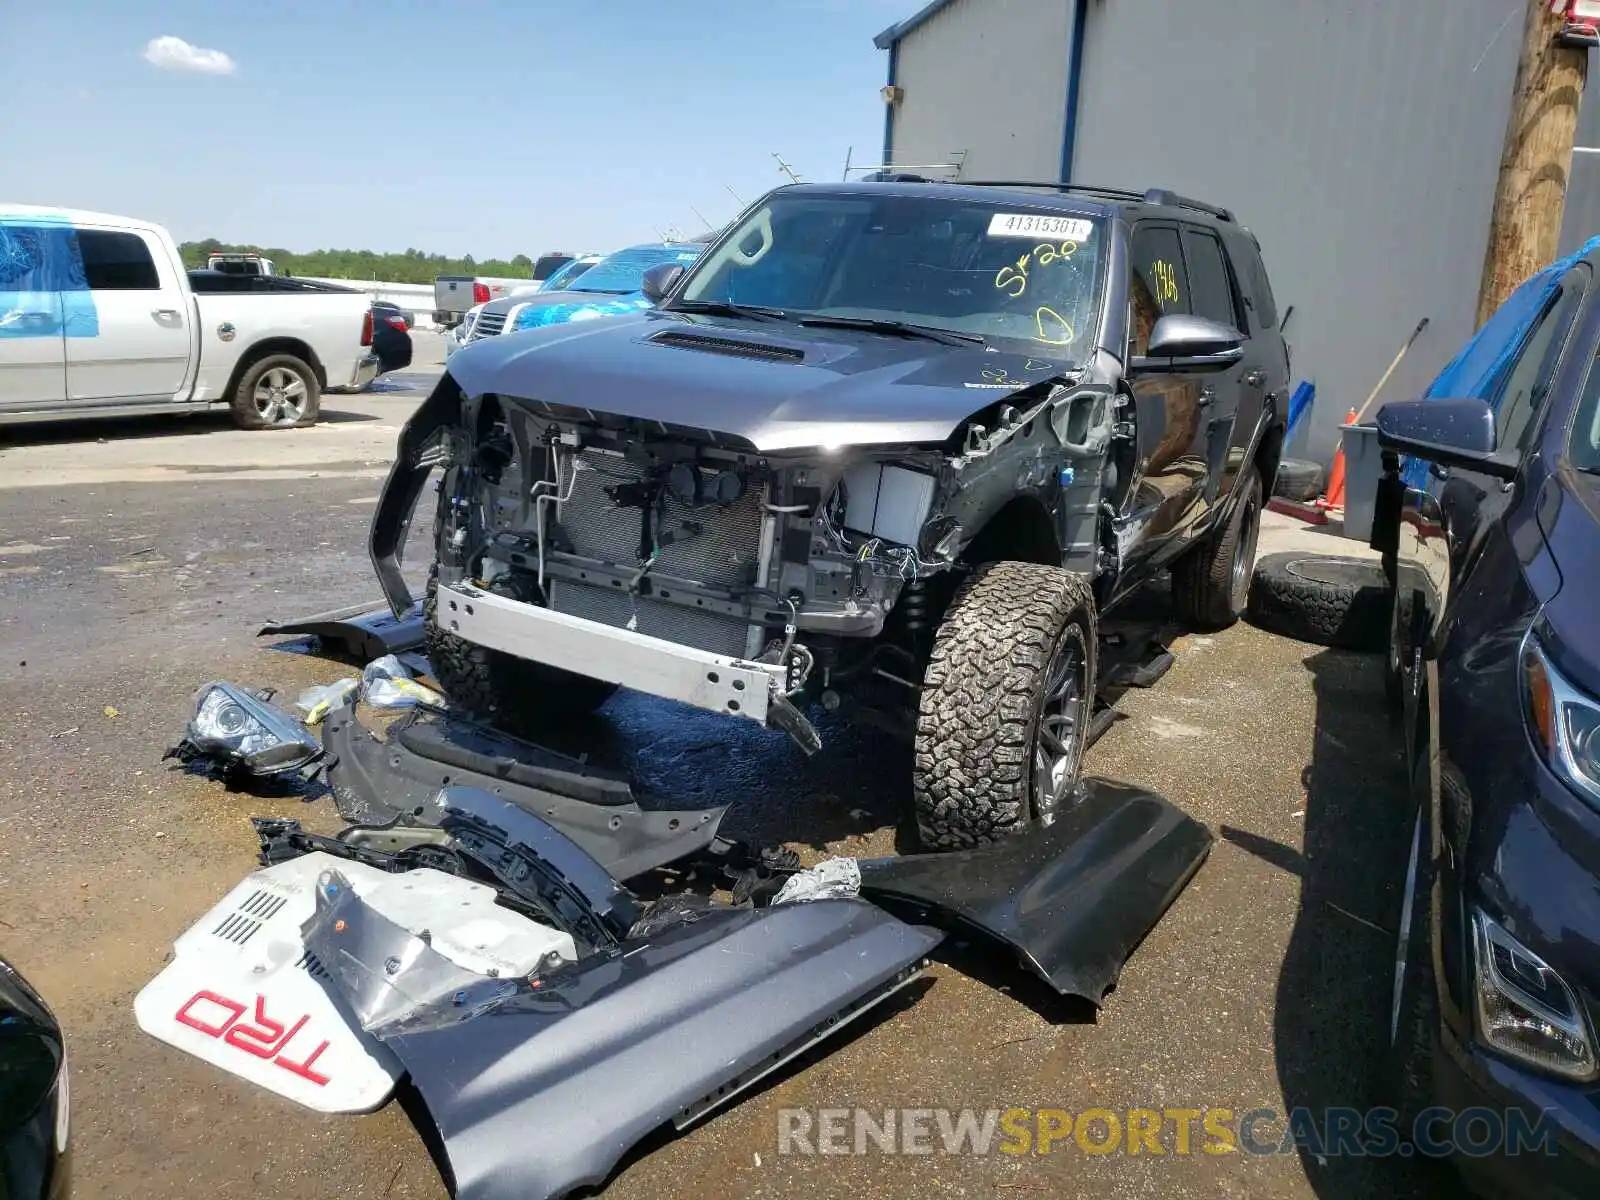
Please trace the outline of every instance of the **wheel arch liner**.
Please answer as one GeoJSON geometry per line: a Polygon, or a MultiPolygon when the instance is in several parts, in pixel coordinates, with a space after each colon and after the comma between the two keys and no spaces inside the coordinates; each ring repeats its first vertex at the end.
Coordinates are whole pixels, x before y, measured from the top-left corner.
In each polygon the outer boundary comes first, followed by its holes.
{"type": "Polygon", "coordinates": [[[1050,826],[972,850],[861,861],[861,895],[896,912],[943,927],[967,927],[1010,947],[1025,966],[1063,995],[1079,996],[1098,1006],[1129,957],[1205,861],[1214,838],[1209,831],[1158,794],[1123,783],[1092,779],[1083,781],[1081,798],[1050,826]]]}
{"type": "Polygon", "coordinates": [[[369,554],[382,590],[396,618],[405,618],[415,603],[401,572],[400,557],[417,502],[435,463],[425,458],[424,449],[443,431],[452,427],[460,416],[462,392],[448,371],[403,428],[399,437],[395,460],[382,488],[369,531],[369,554]]]}
{"type": "Polygon", "coordinates": [[[304,927],[304,941],[332,976],[327,984],[361,1027],[387,1045],[410,1074],[440,1134],[458,1200],[534,1200],[600,1184],[632,1145],[667,1122],[684,1128],[916,977],[941,934],[906,924],[862,900],[827,900],[755,910],[727,909],[531,982],[486,979],[455,967],[420,940],[384,918],[336,884],[319,890],[317,914],[304,927]]]}

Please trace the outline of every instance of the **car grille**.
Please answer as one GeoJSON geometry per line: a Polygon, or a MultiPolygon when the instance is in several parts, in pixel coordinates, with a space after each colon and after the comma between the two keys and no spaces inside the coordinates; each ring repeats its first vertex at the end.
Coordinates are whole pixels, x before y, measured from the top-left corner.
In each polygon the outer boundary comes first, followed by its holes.
{"type": "Polygon", "coordinates": [[[469,335],[469,340],[474,341],[488,337],[500,335],[504,330],[507,314],[484,311],[480,313],[469,335]]]}
{"type": "MultiPolygon", "coordinates": [[[[659,553],[652,570],[659,576],[688,579],[716,589],[736,590],[754,586],[762,517],[759,490],[752,489],[731,505],[691,507],[669,495],[661,511],[661,530],[678,538],[659,553]],[[699,527],[698,534],[685,528],[690,522],[699,527]]],[[[642,479],[643,473],[637,465],[611,455],[588,451],[577,455],[578,475],[570,483],[570,499],[558,508],[557,519],[572,553],[620,567],[636,567],[639,561],[641,514],[637,508],[617,508],[605,489],[642,479]]],[[[743,655],[749,623],[668,601],[631,597],[622,589],[563,582],[552,588],[552,606],[557,610],[622,628],[637,614],[637,631],[715,653],[743,655]]]]}

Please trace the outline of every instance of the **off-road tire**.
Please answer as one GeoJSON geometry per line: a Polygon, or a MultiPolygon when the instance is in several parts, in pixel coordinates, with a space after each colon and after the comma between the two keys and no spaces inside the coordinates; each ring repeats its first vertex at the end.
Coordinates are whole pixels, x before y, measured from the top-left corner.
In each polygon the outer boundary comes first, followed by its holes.
{"type": "Polygon", "coordinates": [[[1097,621],[1093,596],[1085,579],[1059,568],[1021,562],[997,562],[978,567],[956,592],[937,633],[923,682],[914,745],[913,794],[919,838],[928,849],[961,849],[987,843],[1028,828],[1035,818],[1031,793],[1035,724],[1052,654],[1071,624],[1080,627],[1087,656],[1089,687],[1081,720],[1087,723],[1093,707],[1097,621]]]}
{"type": "Polygon", "coordinates": [[[1313,644],[1358,651],[1380,652],[1388,646],[1393,615],[1392,596],[1388,580],[1378,562],[1344,556],[1297,552],[1271,555],[1258,562],[1250,594],[1249,617],[1252,623],[1265,630],[1313,644]]]}
{"type": "Polygon", "coordinates": [[[542,728],[566,718],[593,713],[617,690],[615,685],[523,659],[471,643],[440,628],[437,618],[437,568],[428,579],[424,601],[427,656],[435,677],[450,703],[473,717],[514,735],[535,738],[542,728]]]}
{"type": "Polygon", "coordinates": [[[303,360],[292,354],[271,354],[251,363],[241,375],[230,398],[230,408],[236,425],[241,429],[254,430],[300,428],[315,425],[320,416],[321,389],[315,371],[303,360]],[[254,401],[254,390],[262,376],[272,369],[287,369],[298,375],[306,389],[307,397],[300,416],[292,422],[272,423],[265,421],[257,410],[254,401]]]}
{"type": "Polygon", "coordinates": [[[1272,495],[1298,501],[1312,501],[1320,494],[1326,477],[1321,464],[1305,460],[1286,458],[1280,462],[1273,485],[1272,495]]]}
{"type": "Polygon", "coordinates": [[[1244,615],[1262,509],[1262,487],[1258,472],[1251,466],[1240,487],[1238,498],[1225,522],[1210,532],[1202,542],[1187,552],[1172,568],[1173,597],[1181,620],[1196,630],[1217,631],[1233,625],[1244,615]],[[1242,539],[1249,539],[1244,549],[1251,561],[1245,565],[1244,585],[1236,588],[1235,565],[1242,539]]]}

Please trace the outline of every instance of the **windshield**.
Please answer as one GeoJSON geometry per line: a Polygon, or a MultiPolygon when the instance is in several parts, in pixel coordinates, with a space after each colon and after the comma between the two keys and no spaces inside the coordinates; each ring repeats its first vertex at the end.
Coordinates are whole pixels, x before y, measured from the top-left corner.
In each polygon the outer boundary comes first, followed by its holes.
{"type": "Polygon", "coordinates": [[[616,252],[595,264],[585,273],[577,286],[568,288],[573,291],[627,294],[639,291],[645,271],[664,262],[688,266],[698,257],[700,247],[683,245],[651,245],[634,247],[616,252]]]}
{"type": "Polygon", "coordinates": [[[973,335],[1025,352],[1078,361],[1087,355],[1097,332],[1099,271],[1103,238],[1103,219],[1060,209],[1018,211],[1014,203],[887,194],[882,196],[779,193],[773,196],[697,267],[682,293],[685,300],[780,308],[792,317],[836,317],[903,322],[973,335]]]}

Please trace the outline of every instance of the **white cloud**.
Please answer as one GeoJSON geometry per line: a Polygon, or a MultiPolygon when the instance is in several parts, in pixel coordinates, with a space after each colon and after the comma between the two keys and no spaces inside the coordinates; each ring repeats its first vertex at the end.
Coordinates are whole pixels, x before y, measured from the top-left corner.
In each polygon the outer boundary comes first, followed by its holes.
{"type": "Polygon", "coordinates": [[[195,72],[218,75],[231,75],[238,69],[234,59],[223,51],[195,46],[176,36],[162,36],[152,39],[146,46],[143,55],[145,60],[159,69],[195,72]]]}

